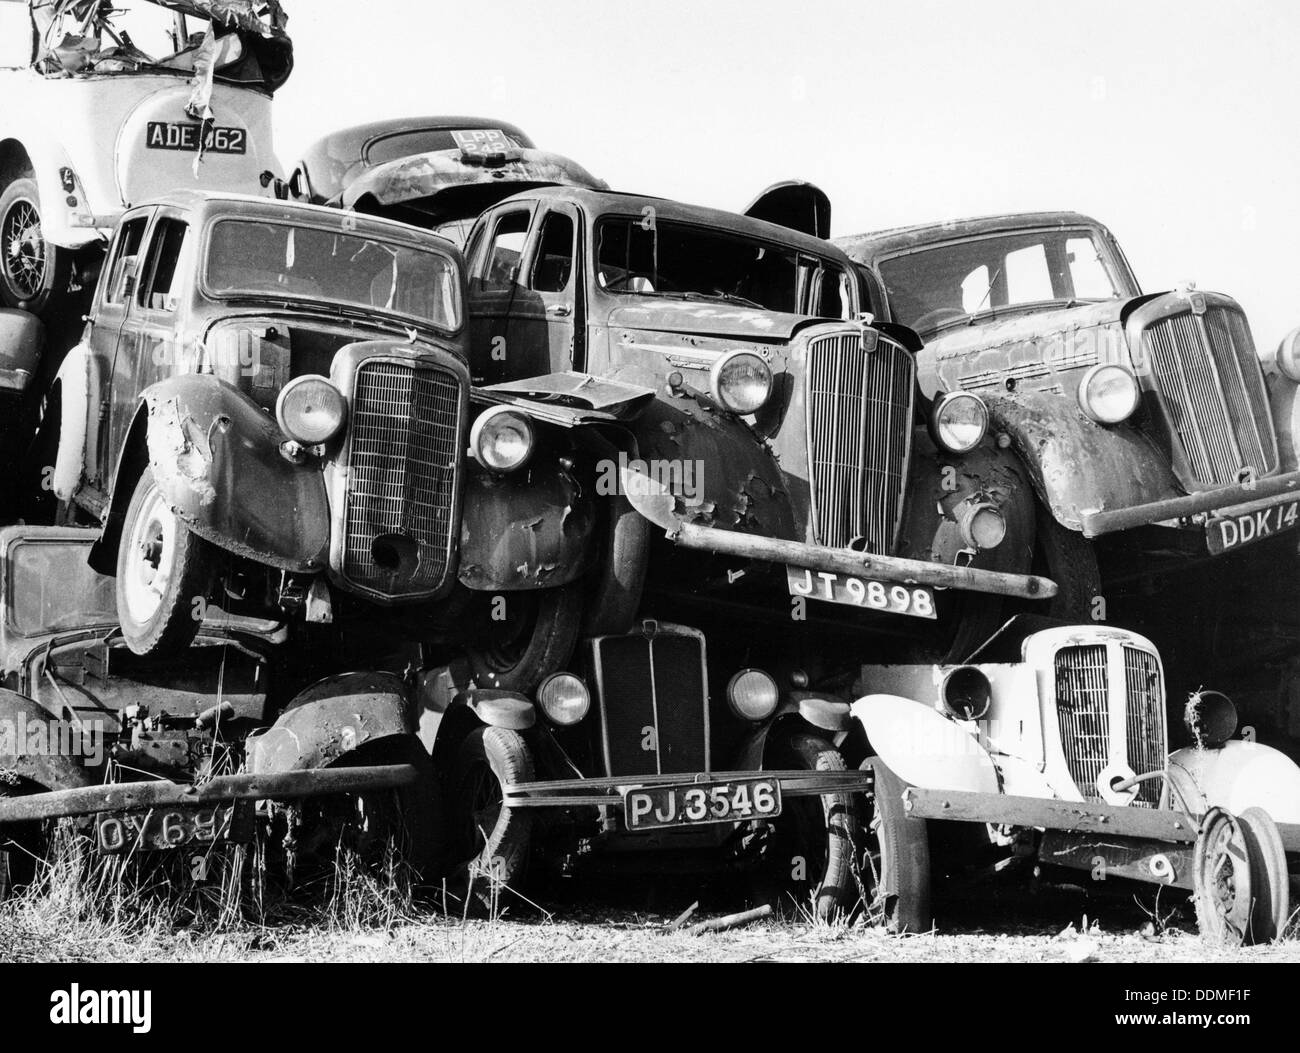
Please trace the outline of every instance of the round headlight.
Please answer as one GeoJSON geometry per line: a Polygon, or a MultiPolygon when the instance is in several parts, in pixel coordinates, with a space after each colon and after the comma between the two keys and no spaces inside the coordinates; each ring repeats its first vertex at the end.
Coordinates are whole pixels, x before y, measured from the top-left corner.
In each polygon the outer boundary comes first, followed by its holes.
{"type": "Polygon", "coordinates": [[[741,415],[754,413],[764,406],[772,391],[773,379],[770,367],[758,354],[745,351],[733,351],[720,357],[711,369],[711,385],[714,398],[728,410],[741,415]]]}
{"type": "Polygon", "coordinates": [[[547,718],[553,723],[560,726],[568,726],[578,723],[587,715],[590,707],[590,696],[586,685],[579,677],[568,673],[557,673],[547,678],[538,689],[537,697],[539,705],[547,718]]]}
{"type": "Polygon", "coordinates": [[[327,378],[317,375],[304,375],[289,381],[281,390],[276,403],[276,417],[281,430],[290,438],[304,446],[313,446],[327,442],[342,430],[346,417],[347,405],[343,395],[327,378]]]}
{"type": "Polygon", "coordinates": [[[492,471],[507,472],[520,468],[527,462],[533,450],[534,436],[532,424],[527,416],[506,406],[497,406],[486,411],[478,417],[472,426],[469,439],[470,451],[479,464],[492,471]]]}
{"type": "Polygon", "coordinates": [[[1125,367],[1115,364],[1101,364],[1091,368],[1084,374],[1078,390],[1078,399],[1081,410],[1093,421],[1103,424],[1114,424],[1124,421],[1136,411],[1141,396],[1137,380],[1133,373],[1125,367]]]}
{"type": "Polygon", "coordinates": [[[764,671],[756,669],[745,669],[734,675],[727,688],[727,699],[730,707],[735,714],[745,720],[758,721],[765,719],[776,709],[779,699],[779,693],[775,680],[764,671]]]}
{"type": "Polygon", "coordinates": [[[980,397],[968,392],[954,392],[942,396],[935,404],[931,415],[930,430],[935,442],[946,451],[953,454],[965,454],[978,446],[987,433],[989,419],[987,407],[980,397]]]}
{"type": "Polygon", "coordinates": [[[1282,375],[1293,382],[1300,383],[1300,328],[1296,328],[1285,336],[1279,346],[1275,358],[1276,366],[1282,375]]]}
{"type": "Polygon", "coordinates": [[[941,697],[944,708],[955,718],[961,720],[979,720],[987,714],[991,701],[991,685],[986,675],[980,670],[972,666],[962,666],[951,670],[945,676],[941,686],[941,697]]]}
{"type": "Polygon", "coordinates": [[[958,509],[957,520],[963,539],[968,546],[980,550],[996,548],[1005,538],[1007,530],[1005,519],[1000,510],[987,501],[967,501],[958,509]]]}

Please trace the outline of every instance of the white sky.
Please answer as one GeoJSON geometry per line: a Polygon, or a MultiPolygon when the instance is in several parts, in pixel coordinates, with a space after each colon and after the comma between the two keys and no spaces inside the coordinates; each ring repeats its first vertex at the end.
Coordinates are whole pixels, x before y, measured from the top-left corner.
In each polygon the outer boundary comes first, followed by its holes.
{"type": "Polygon", "coordinates": [[[491,0],[285,0],[296,48],[296,73],[277,99],[277,147],[287,165],[310,140],[337,127],[390,116],[461,113],[497,117],[518,124],[543,148],[570,155],[613,187],[739,210],[764,186],[785,178],[808,178],[830,193],[835,235],[991,212],[1070,207],[1093,215],[1114,230],[1147,291],[1188,279],[1241,300],[1261,348],[1273,347],[1300,319],[1300,5],[1291,0],[1234,4],[1203,0],[1065,3],[849,1],[660,3],[491,0]]]}

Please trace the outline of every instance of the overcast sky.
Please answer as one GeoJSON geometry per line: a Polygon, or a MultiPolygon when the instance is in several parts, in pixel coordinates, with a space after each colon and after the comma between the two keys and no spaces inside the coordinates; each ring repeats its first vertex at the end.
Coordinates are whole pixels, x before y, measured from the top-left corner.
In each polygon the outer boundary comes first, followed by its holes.
{"type": "Polygon", "coordinates": [[[738,210],[770,182],[794,177],[813,180],[831,195],[835,235],[991,212],[1067,207],[1092,214],[1114,230],[1146,290],[1187,279],[1242,301],[1261,347],[1270,347],[1300,321],[1300,5],[1291,0],[1235,4],[1190,0],[1174,3],[870,2],[626,3],[385,0],[285,0],[296,47],[296,73],[277,99],[277,146],[286,165],[310,139],[338,127],[389,116],[462,113],[497,117],[521,125],[541,147],[569,155],[616,188],[738,210]]]}

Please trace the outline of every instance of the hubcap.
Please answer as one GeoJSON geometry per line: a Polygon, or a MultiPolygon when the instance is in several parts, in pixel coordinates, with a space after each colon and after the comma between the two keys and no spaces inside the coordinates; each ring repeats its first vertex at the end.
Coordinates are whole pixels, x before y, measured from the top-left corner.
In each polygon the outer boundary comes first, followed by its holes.
{"type": "Polygon", "coordinates": [[[43,290],[46,265],[46,252],[39,213],[34,203],[25,199],[16,199],[10,206],[0,225],[0,248],[5,276],[13,288],[25,298],[35,297],[43,290]]]}
{"type": "Polygon", "coordinates": [[[156,487],[151,489],[139,516],[134,523],[131,535],[125,542],[127,546],[127,563],[124,579],[124,596],[128,612],[135,621],[145,624],[157,614],[173,573],[180,526],[156,487]]]}

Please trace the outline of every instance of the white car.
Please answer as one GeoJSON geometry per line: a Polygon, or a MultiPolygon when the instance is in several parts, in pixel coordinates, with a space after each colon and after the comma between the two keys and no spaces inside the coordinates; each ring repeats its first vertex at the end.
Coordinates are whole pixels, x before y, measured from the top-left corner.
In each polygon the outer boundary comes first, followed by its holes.
{"type": "Polygon", "coordinates": [[[49,318],[91,287],[110,230],[128,207],[179,188],[259,192],[260,174],[277,169],[271,130],[271,96],[291,73],[293,57],[283,12],[274,0],[0,0],[0,285],[0,307],[24,308],[49,318]]]}

